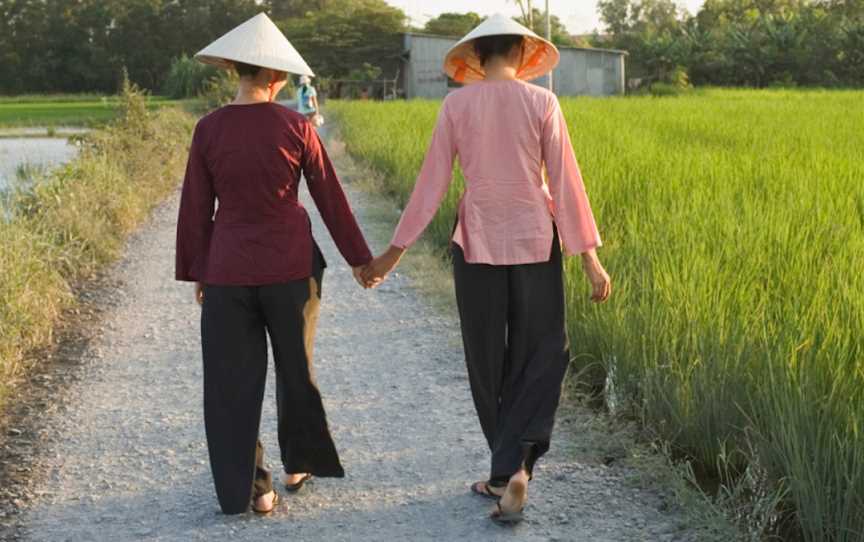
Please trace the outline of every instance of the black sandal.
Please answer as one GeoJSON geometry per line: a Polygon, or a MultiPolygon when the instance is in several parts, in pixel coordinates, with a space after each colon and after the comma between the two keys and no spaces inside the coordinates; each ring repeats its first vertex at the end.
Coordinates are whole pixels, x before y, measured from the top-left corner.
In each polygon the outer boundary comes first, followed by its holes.
{"type": "Polygon", "coordinates": [[[492,512],[490,519],[497,524],[504,526],[513,526],[523,521],[524,517],[523,512],[524,508],[521,509],[515,512],[505,512],[502,508],[499,500],[496,504],[497,509],[492,512]]]}
{"type": "Polygon", "coordinates": [[[293,484],[284,484],[286,491],[293,493],[295,493],[299,491],[307,481],[311,480],[312,476],[310,473],[306,473],[299,481],[293,484]]]}
{"type": "Polygon", "coordinates": [[[253,498],[252,504],[252,508],[253,512],[260,515],[264,515],[272,513],[275,510],[279,503],[279,493],[273,490],[274,495],[271,507],[267,510],[259,509],[255,507],[255,502],[266,494],[259,495],[253,498]]]}
{"type": "Polygon", "coordinates": [[[492,487],[489,481],[479,481],[471,485],[471,491],[475,494],[487,498],[496,499],[500,499],[502,495],[498,495],[491,491],[490,487],[492,487]]]}

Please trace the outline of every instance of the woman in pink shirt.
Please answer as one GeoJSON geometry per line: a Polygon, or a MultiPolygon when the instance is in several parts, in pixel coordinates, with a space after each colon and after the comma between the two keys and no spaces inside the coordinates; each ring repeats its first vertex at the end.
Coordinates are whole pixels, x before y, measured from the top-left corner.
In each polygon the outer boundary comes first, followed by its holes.
{"type": "Polygon", "coordinates": [[[503,14],[491,17],[460,41],[447,55],[444,68],[448,75],[466,86],[449,94],[442,105],[432,139],[414,190],[387,251],[372,262],[363,277],[370,284],[384,279],[432,220],[451,182],[454,157],[458,156],[466,183],[451,243],[455,285],[470,384],[481,426],[492,453],[489,480],[474,483],[473,492],[499,500],[491,519],[501,523],[520,522],[535,461],[548,450],[561,387],[570,358],[566,331],[561,244],[568,255],[580,254],[597,303],[605,301],[611,293],[610,279],[594,251],[601,243],[558,100],[552,92],[526,82],[552,71],[560,56],[554,46],[503,14]]]}

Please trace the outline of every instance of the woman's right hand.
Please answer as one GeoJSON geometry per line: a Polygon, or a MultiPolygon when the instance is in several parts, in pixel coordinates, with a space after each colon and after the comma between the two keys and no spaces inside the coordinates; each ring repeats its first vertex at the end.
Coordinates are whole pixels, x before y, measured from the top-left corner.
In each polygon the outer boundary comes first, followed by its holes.
{"type": "Polygon", "coordinates": [[[203,285],[201,282],[195,282],[195,300],[199,305],[203,305],[204,296],[203,285]]]}
{"type": "Polygon", "coordinates": [[[603,303],[610,297],[612,290],[610,277],[600,262],[594,249],[582,254],[582,258],[583,268],[592,286],[592,292],[591,299],[596,303],[603,303]]]}

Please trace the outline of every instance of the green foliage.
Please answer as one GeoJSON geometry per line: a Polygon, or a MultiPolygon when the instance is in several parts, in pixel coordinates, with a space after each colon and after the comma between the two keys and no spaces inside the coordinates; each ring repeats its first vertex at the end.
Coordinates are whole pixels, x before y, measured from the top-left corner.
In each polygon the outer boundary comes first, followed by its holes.
{"type": "MultiPolygon", "coordinates": [[[[558,46],[571,46],[575,45],[574,41],[566,27],[557,16],[553,14],[550,18],[551,34],[551,41],[558,46]]],[[[546,36],[546,22],[545,11],[541,11],[534,7],[531,19],[533,24],[528,21],[524,15],[515,19],[522,24],[529,27],[536,33],[541,36],[546,36]]]]}
{"type": "Polygon", "coordinates": [[[173,60],[163,87],[164,94],[175,99],[195,97],[202,93],[210,80],[216,76],[216,68],[204,64],[184,54],[173,60]]]}
{"type": "Polygon", "coordinates": [[[456,36],[461,37],[468,33],[486,19],[474,12],[457,13],[446,12],[426,22],[424,32],[437,35],[456,36]]]}
{"type": "Polygon", "coordinates": [[[206,109],[214,109],[227,104],[234,99],[238,90],[239,78],[234,70],[220,70],[215,76],[207,82],[200,96],[204,102],[206,109]]]}
{"type": "Polygon", "coordinates": [[[860,2],[784,0],[707,0],[696,15],[680,11],[673,0],[601,0],[598,4],[602,18],[612,38],[602,44],[630,51],[628,70],[632,76],[673,83],[669,78],[676,66],[683,66],[697,85],[737,85],[763,87],[780,85],[857,86],[864,84],[864,6],[860,2]]]}
{"type": "Polygon", "coordinates": [[[84,137],[80,156],[68,164],[46,174],[36,182],[20,186],[7,198],[5,211],[7,220],[0,220],[0,318],[0,399],[6,391],[5,386],[25,369],[22,360],[24,352],[50,343],[52,329],[64,310],[73,305],[72,286],[118,256],[126,235],[145,219],[150,209],[176,188],[186,157],[186,146],[193,119],[176,109],[164,109],[154,113],[147,112],[144,96],[130,85],[120,108],[122,115],[111,124],[84,137]]]}
{"type": "Polygon", "coordinates": [[[172,60],[183,54],[192,54],[228,30],[257,13],[261,8],[255,0],[191,0],[180,2],[165,0],[50,0],[0,0],[0,91],[11,93],[32,92],[75,92],[86,91],[116,92],[124,65],[128,70],[130,79],[144,88],[154,90],[161,89],[170,70],[172,60]]]}
{"type": "MultiPolygon", "coordinates": [[[[486,19],[474,12],[460,13],[447,12],[427,21],[423,31],[432,34],[460,37],[465,35],[486,19]]],[[[550,19],[551,27],[551,35],[553,43],[560,46],[591,46],[586,42],[577,42],[571,35],[559,17],[553,14],[550,19]]],[[[538,34],[542,36],[546,36],[546,23],[545,12],[532,7],[529,16],[526,10],[522,16],[514,18],[521,24],[530,27],[538,34]]]]}
{"type": "Polygon", "coordinates": [[[373,81],[378,79],[382,73],[382,69],[365,62],[361,66],[349,72],[348,79],[363,81],[373,81]]]}
{"type": "Polygon", "coordinates": [[[687,90],[692,88],[688,74],[685,68],[681,66],[677,66],[669,75],[669,82],[675,87],[680,90],[687,90]]]}
{"type": "MultiPolygon", "coordinates": [[[[861,181],[864,176],[864,93],[840,91],[735,91],[703,90],[670,101],[647,98],[562,100],[605,245],[600,254],[616,284],[613,300],[600,307],[588,302],[589,289],[576,259],[566,262],[568,317],[575,372],[598,387],[607,374],[597,368],[614,366],[615,387],[630,412],[685,459],[726,478],[720,501],[736,500],[750,492],[755,505],[738,519],[755,529],[783,524],[785,511],[806,542],[858,542],[864,532],[864,282],[864,240],[861,181]],[[785,494],[784,507],[777,511],[770,503],[785,494]]],[[[440,102],[331,103],[328,108],[339,117],[349,152],[384,173],[389,193],[405,204],[425,153],[440,102]]],[[[463,183],[458,175],[427,235],[444,248],[449,237],[463,183]]]]}
{"type": "Polygon", "coordinates": [[[303,52],[305,58],[317,73],[336,78],[345,78],[354,69],[366,62],[379,66],[387,77],[393,77],[401,63],[399,56],[402,51],[402,39],[399,33],[406,30],[406,16],[401,10],[390,6],[383,0],[347,0],[340,2],[326,2],[323,9],[308,12],[305,16],[276,21],[298,50],[303,52]]]}
{"type": "Polygon", "coordinates": [[[673,84],[664,82],[654,82],[649,87],[649,93],[653,96],[659,97],[678,96],[682,93],[682,89],[673,84]]]}
{"type": "MultiPolygon", "coordinates": [[[[45,127],[68,126],[93,126],[103,124],[116,118],[121,103],[116,96],[76,95],[22,95],[24,96],[0,97],[0,126],[32,126],[45,127]]],[[[186,103],[152,96],[145,96],[147,108],[154,110],[168,106],[184,105],[186,103]]]]}
{"type": "Polygon", "coordinates": [[[648,90],[649,94],[656,97],[673,96],[678,96],[684,93],[691,91],[693,87],[690,83],[688,74],[683,67],[678,66],[661,81],[654,82],[649,85],[648,90]]]}

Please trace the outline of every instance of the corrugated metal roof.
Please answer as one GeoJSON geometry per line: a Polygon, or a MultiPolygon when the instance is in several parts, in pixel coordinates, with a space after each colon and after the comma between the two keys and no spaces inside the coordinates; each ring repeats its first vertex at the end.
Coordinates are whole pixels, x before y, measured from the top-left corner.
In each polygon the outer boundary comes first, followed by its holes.
{"type": "MultiPolygon", "coordinates": [[[[629,52],[622,50],[603,48],[596,48],[590,47],[590,48],[570,46],[555,46],[560,49],[569,50],[580,50],[592,52],[600,52],[605,53],[625,55],[629,56],[629,52]]],[[[416,36],[421,37],[446,40],[454,42],[458,41],[459,37],[440,35],[418,32],[403,32],[402,35],[416,36]]]]}

